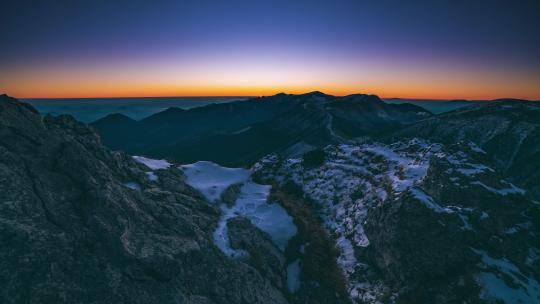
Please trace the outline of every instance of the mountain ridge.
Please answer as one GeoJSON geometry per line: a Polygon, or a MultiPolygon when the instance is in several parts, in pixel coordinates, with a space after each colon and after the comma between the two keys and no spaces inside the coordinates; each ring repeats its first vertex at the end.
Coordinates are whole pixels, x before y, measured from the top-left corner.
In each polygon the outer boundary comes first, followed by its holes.
{"type": "Polygon", "coordinates": [[[99,120],[92,124],[101,136],[105,144],[112,148],[158,157],[169,157],[180,162],[191,162],[200,157],[227,165],[246,165],[271,152],[278,150],[284,151],[296,144],[307,144],[318,148],[335,141],[341,141],[340,137],[356,137],[370,135],[389,128],[396,128],[406,123],[422,119],[431,115],[428,111],[413,105],[388,105],[375,95],[356,94],[343,97],[337,97],[316,91],[300,95],[280,94],[224,104],[210,105],[185,111],[168,110],[153,115],[139,121],[128,128],[120,122],[110,123],[111,117],[99,120]],[[237,155],[235,162],[229,157],[221,157],[216,151],[237,155]],[[240,143],[231,147],[214,143],[227,141],[240,143]],[[247,131],[238,133],[238,129],[247,131]],[[261,151],[254,154],[255,149],[261,151]]]}
{"type": "MultiPolygon", "coordinates": [[[[413,122],[371,134],[370,140],[354,137],[366,127],[395,125],[391,115],[409,115],[363,95],[348,101],[327,103],[302,96],[275,119],[261,122],[220,134],[210,133],[208,141],[220,139],[219,146],[236,146],[282,134],[281,141],[254,148],[252,159],[270,151],[249,169],[226,168],[207,161],[178,167],[165,160],[129,155],[104,147],[93,128],[66,115],[41,117],[33,107],[3,95],[0,101],[0,238],[4,245],[0,251],[0,301],[8,303],[30,302],[35,303],[98,303],[119,302],[142,303],[370,303],[457,303],[532,302],[540,300],[539,248],[540,208],[534,197],[535,166],[540,105],[505,100],[456,110],[445,115],[413,116],[413,122]],[[266,220],[247,211],[254,204],[267,214],[266,220]],[[285,247],[274,242],[275,238],[291,238],[285,247]],[[505,167],[509,159],[521,166],[511,170],[505,167]],[[343,125],[360,129],[347,134],[343,125]],[[227,235],[230,241],[224,243],[216,235],[227,235]],[[264,222],[279,216],[284,222],[264,222]],[[272,230],[286,223],[286,231],[272,230]],[[236,257],[226,254],[230,251],[241,254],[236,257]],[[19,292],[30,285],[30,292],[19,292]]],[[[182,141],[179,146],[193,149],[198,156],[204,155],[203,146],[187,146],[182,141]]],[[[238,155],[225,153],[223,157],[233,159],[238,155]]],[[[232,112],[238,105],[224,109],[232,112]]]]}
{"type": "MultiPolygon", "coordinates": [[[[172,165],[167,169],[152,169],[137,162],[131,157],[121,152],[113,152],[104,147],[93,129],[67,115],[41,117],[32,107],[4,95],[0,100],[0,240],[3,245],[0,251],[0,303],[198,303],[289,303],[283,276],[270,278],[259,269],[247,263],[231,260],[219,251],[211,238],[219,218],[219,209],[205,201],[201,194],[186,184],[183,172],[172,165]]],[[[252,227],[243,225],[235,231],[247,237],[261,233],[252,227]]],[[[275,246],[262,238],[258,246],[275,246]]],[[[275,268],[276,273],[283,273],[282,268],[275,268]]]]}
{"type": "Polygon", "coordinates": [[[453,143],[461,141],[469,141],[475,143],[481,149],[485,150],[490,157],[493,164],[505,173],[510,180],[529,190],[537,200],[540,199],[540,177],[537,173],[540,169],[540,163],[536,160],[540,159],[540,103],[522,100],[510,99],[500,99],[489,103],[473,105],[437,115],[420,122],[414,123],[400,130],[392,131],[380,137],[383,142],[392,142],[398,139],[418,137],[442,143],[453,143]]]}

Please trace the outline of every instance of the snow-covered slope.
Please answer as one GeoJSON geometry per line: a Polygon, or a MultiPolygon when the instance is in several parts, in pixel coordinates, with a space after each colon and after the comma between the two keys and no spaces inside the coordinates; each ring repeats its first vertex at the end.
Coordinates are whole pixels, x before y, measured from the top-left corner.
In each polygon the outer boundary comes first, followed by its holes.
{"type": "MultiPolygon", "coordinates": [[[[172,165],[166,160],[158,160],[149,158],[142,156],[133,156],[133,159],[138,162],[143,164],[147,167],[151,169],[151,171],[147,171],[145,172],[149,180],[154,182],[158,180],[158,176],[152,171],[159,170],[167,169],[172,165]]],[[[134,185],[130,185],[132,186],[127,186],[133,188],[134,188],[134,185]]],[[[136,189],[136,184],[135,187],[136,189]]]]}
{"type": "MultiPolygon", "coordinates": [[[[249,258],[249,252],[231,245],[228,222],[241,216],[268,235],[277,249],[285,253],[288,242],[299,232],[292,218],[279,203],[269,201],[271,186],[265,184],[275,184],[283,187],[290,182],[300,187],[306,199],[315,203],[316,209],[339,251],[337,262],[346,277],[350,298],[356,303],[395,303],[398,299],[411,298],[417,302],[434,301],[445,303],[454,298],[481,302],[502,301],[506,303],[520,303],[540,301],[540,292],[538,267],[540,263],[539,223],[540,215],[538,203],[529,199],[527,192],[506,180],[489,161],[487,153],[472,142],[463,142],[447,145],[415,139],[388,145],[376,143],[356,145],[352,144],[330,145],[323,149],[324,160],[320,165],[307,164],[303,158],[282,159],[274,154],[261,159],[252,169],[228,168],[204,161],[178,167],[184,172],[186,183],[200,192],[208,201],[221,209],[221,217],[213,234],[215,245],[225,254],[234,259],[249,258]]],[[[286,287],[292,294],[297,292],[301,283],[300,276],[303,267],[297,258],[285,264],[286,287]]],[[[155,173],[170,166],[167,162],[138,157],[134,158],[153,170],[146,172],[150,181],[158,179],[155,173]]]]}
{"type": "Polygon", "coordinates": [[[269,235],[277,247],[284,251],[288,241],[296,234],[297,229],[293,222],[292,218],[279,204],[269,202],[268,197],[271,186],[257,184],[250,179],[251,171],[240,168],[229,168],[223,167],[211,162],[202,161],[192,164],[180,166],[187,177],[186,182],[199,191],[211,202],[219,204],[223,214],[214,233],[214,240],[216,244],[226,255],[236,258],[248,255],[245,251],[231,248],[228,234],[227,221],[236,216],[241,216],[250,220],[252,224],[269,235]],[[227,203],[228,198],[223,197],[224,192],[229,190],[237,193],[231,194],[233,198],[227,203]],[[236,187],[236,191],[230,187],[236,187]]]}
{"type": "MultiPolygon", "coordinates": [[[[267,156],[253,167],[262,180],[273,181],[283,185],[291,181],[301,187],[306,197],[315,202],[327,228],[341,252],[338,261],[348,279],[351,298],[360,303],[381,303],[416,289],[425,283],[420,276],[437,276],[437,267],[423,269],[424,259],[446,271],[451,271],[454,262],[470,265],[470,269],[446,277],[448,291],[454,280],[464,279],[465,273],[476,278],[476,283],[470,283],[477,291],[475,297],[500,299],[510,301],[491,289],[493,281],[481,271],[480,255],[466,246],[475,245],[503,257],[512,255],[514,263],[524,263],[526,256],[516,256],[515,252],[499,245],[486,244],[486,239],[497,236],[505,244],[519,244],[523,250],[537,252],[539,243],[534,231],[538,231],[538,207],[526,197],[525,191],[504,180],[485,161],[485,152],[470,142],[447,146],[416,139],[406,142],[398,142],[392,145],[374,144],[329,146],[324,149],[326,159],[319,167],[305,166],[302,159],[281,159],[274,155],[267,156]],[[454,253],[437,248],[438,239],[431,239],[436,235],[447,236],[449,244],[462,242],[456,249],[466,253],[450,258],[445,255],[454,253]],[[402,221],[418,226],[418,234],[408,234],[417,228],[402,227],[402,221]],[[433,231],[421,231],[428,228],[434,222],[433,231]],[[421,239],[434,245],[422,245],[421,239]],[[524,229],[520,222],[526,223],[528,229],[524,229]],[[511,235],[517,229],[520,235],[511,235]],[[375,270],[383,275],[374,275],[375,270]]],[[[522,280],[496,281],[522,292],[531,301],[538,301],[535,273],[530,266],[523,266],[515,278],[527,278],[522,280]]],[[[491,268],[491,276],[502,278],[505,274],[496,268],[491,268]]],[[[441,296],[442,291],[426,290],[427,296],[441,296]]],[[[538,265],[537,255],[533,264],[538,265]]]]}
{"type": "Polygon", "coordinates": [[[166,169],[170,167],[171,165],[168,161],[164,160],[160,160],[147,158],[142,156],[133,156],[134,159],[139,162],[145,165],[151,169],[154,170],[162,169],[166,169]]]}
{"type": "Polygon", "coordinates": [[[193,164],[183,165],[180,167],[186,175],[188,184],[197,189],[206,197],[208,201],[213,202],[217,201],[225,190],[232,185],[244,183],[250,178],[250,171],[240,168],[232,168],[222,167],[212,162],[204,161],[200,161],[193,164]]]}

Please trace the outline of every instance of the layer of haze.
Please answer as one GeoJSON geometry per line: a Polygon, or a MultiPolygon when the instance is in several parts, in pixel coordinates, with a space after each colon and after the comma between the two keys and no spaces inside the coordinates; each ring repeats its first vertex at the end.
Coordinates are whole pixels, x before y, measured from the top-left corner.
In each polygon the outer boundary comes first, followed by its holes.
{"type": "Polygon", "coordinates": [[[454,98],[487,99],[507,97],[540,99],[540,6],[538,1],[313,1],[198,1],[44,1],[40,4],[22,1],[1,4],[0,33],[0,91],[20,98],[154,96],[187,96],[268,95],[283,91],[293,93],[320,90],[330,94],[370,93],[389,97],[448,99],[454,98]]]}

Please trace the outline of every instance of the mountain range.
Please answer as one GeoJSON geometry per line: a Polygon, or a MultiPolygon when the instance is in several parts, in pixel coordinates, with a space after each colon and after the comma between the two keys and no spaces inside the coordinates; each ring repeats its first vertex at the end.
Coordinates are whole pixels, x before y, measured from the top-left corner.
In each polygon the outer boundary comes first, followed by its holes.
{"type": "Polygon", "coordinates": [[[67,115],[41,116],[32,106],[0,94],[0,261],[0,303],[465,303],[540,303],[540,228],[539,151],[540,103],[509,99],[478,103],[437,115],[412,104],[389,104],[373,95],[332,96],[317,92],[299,95],[283,94],[186,110],[172,108],[138,121],[122,115],[110,115],[88,126],[67,115]]]}
{"type": "Polygon", "coordinates": [[[322,147],[330,143],[340,142],[347,138],[362,138],[398,128],[406,124],[431,116],[429,112],[420,107],[408,104],[387,104],[374,95],[353,95],[342,97],[336,97],[317,92],[312,92],[307,94],[297,95],[280,94],[224,104],[218,104],[187,110],[172,108],[138,121],[119,114],[112,114],[91,124],[100,135],[105,145],[134,154],[144,154],[160,158],[169,158],[179,162],[192,162],[200,159],[215,161],[223,165],[238,166],[251,164],[270,152],[277,151],[292,155],[305,152],[316,147],[322,147]]]}

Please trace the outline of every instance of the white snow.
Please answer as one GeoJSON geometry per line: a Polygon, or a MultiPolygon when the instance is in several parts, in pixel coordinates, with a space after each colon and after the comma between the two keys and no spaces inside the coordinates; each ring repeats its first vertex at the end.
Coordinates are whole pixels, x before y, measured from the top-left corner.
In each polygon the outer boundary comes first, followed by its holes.
{"type": "Polygon", "coordinates": [[[494,170],[486,166],[479,164],[472,164],[466,163],[468,164],[462,164],[464,165],[468,167],[469,168],[458,168],[455,170],[462,174],[468,176],[473,176],[478,174],[483,173],[489,170],[489,171],[493,172],[494,170]]]}
{"type": "MultiPolygon", "coordinates": [[[[443,214],[456,214],[459,218],[462,230],[474,231],[470,216],[473,209],[461,207],[461,202],[437,202],[423,190],[423,182],[428,172],[431,160],[441,163],[443,170],[442,174],[447,174],[450,181],[464,185],[474,183],[478,178],[491,177],[492,168],[475,161],[465,152],[420,140],[411,140],[390,145],[378,144],[369,144],[351,145],[347,144],[331,145],[324,148],[326,160],[320,167],[304,168],[300,157],[284,159],[276,155],[269,155],[252,167],[264,177],[282,184],[291,181],[301,187],[306,197],[319,205],[317,209],[324,222],[324,226],[340,251],[337,262],[347,279],[349,292],[352,299],[369,303],[379,303],[382,296],[392,291],[382,283],[368,280],[362,275],[370,268],[355,256],[355,250],[369,245],[369,241],[364,231],[364,226],[368,211],[389,199],[397,200],[404,195],[412,195],[417,201],[435,212],[443,214]]],[[[505,195],[512,193],[523,193],[523,190],[505,181],[501,181],[502,189],[496,189],[480,182],[476,183],[489,190],[505,195]]],[[[478,276],[479,280],[484,279],[482,284],[499,283],[491,278],[500,279],[493,271],[486,271],[486,275],[478,276]]],[[[524,287],[530,295],[536,290],[536,281],[529,280],[531,285],[524,287]]],[[[531,251],[529,262],[540,256],[540,252],[531,251]]],[[[480,148],[470,144],[472,152],[482,153],[480,148]]],[[[489,214],[482,211],[480,220],[489,219],[489,214]]]]}
{"type": "Polygon", "coordinates": [[[255,226],[269,235],[273,241],[280,249],[284,250],[289,240],[298,232],[291,216],[277,203],[269,203],[267,199],[270,192],[271,186],[257,184],[250,179],[251,171],[240,168],[226,168],[211,162],[202,161],[189,165],[180,166],[187,176],[187,183],[201,192],[209,201],[219,203],[222,211],[222,216],[213,235],[216,246],[222,250],[225,254],[233,258],[245,256],[246,252],[231,248],[227,228],[227,221],[236,216],[241,216],[250,220],[255,226]],[[227,187],[237,183],[242,183],[239,196],[232,206],[219,202],[221,194],[227,187]]]}
{"type": "Polygon", "coordinates": [[[486,152],[475,144],[476,143],[470,142],[468,144],[471,150],[478,153],[485,154],[486,154],[486,152]]]}
{"type": "Polygon", "coordinates": [[[540,250],[537,249],[533,247],[528,249],[528,255],[527,255],[525,263],[530,266],[532,266],[536,261],[540,259],[540,250]]]}
{"type": "Polygon", "coordinates": [[[145,173],[150,181],[157,181],[159,179],[157,175],[155,175],[155,173],[151,171],[147,171],[149,172],[145,172],[145,173]]]}
{"type": "Polygon", "coordinates": [[[126,182],[128,183],[124,183],[124,187],[125,186],[131,189],[135,190],[139,190],[141,189],[139,184],[135,182],[126,182]]]}
{"type": "Polygon", "coordinates": [[[354,269],[357,263],[357,261],[354,253],[354,249],[351,242],[343,236],[341,236],[336,243],[341,252],[340,256],[338,258],[338,263],[346,273],[350,274],[354,272],[354,269]]]}
{"type": "MultiPolygon", "coordinates": [[[[387,198],[389,189],[396,195],[421,182],[427,173],[430,157],[442,150],[439,144],[429,144],[423,141],[413,140],[406,144],[387,146],[379,144],[347,145],[349,144],[332,145],[325,148],[326,160],[320,167],[310,168],[303,168],[301,158],[281,159],[275,155],[265,157],[253,167],[255,171],[271,168],[272,179],[279,181],[290,179],[302,188],[306,196],[320,205],[319,212],[324,221],[325,228],[334,239],[340,252],[337,262],[347,277],[350,288],[351,297],[366,300],[376,296],[368,290],[378,290],[381,294],[384,287],[372,285],[358,281],[361,262],[355,257],[355,247],[365,247],[370,245],[363,226],[367,216],[368,209],[379,204],[387,198]],[[389,184],[390,188],[384,186],[389,184]]],[[[444,212],[448,210],[439,206],[444,212]]]]}
{"type": "Polygon", "coordinates": [[[485,299],[498,299],[507,304],[530,303],[540,303],[540,285],[536,280],[521,273],[518,267],[505,259],[496,259],[491,257],[484,251],[472,249],[475,252],[481,255],[483,264],[488,267],[485,272],[481,272],[477,277],[477,281],[482,287],[481,297],[485,299]],[[501,273],[505,275],[507,279],[511,279],[513,285],[509,287],[501,275],[501,273]]]}
{"type": "Polygon", "coordinates": [[[234,251],[229,245],[226,228],[226,222],[231,218],[235,216],[243,216],[250,220],[256,227],[269,234],[276,245],[282,250],[284,250],[288,241],[296,234],[297,229],[293,222],[293,220],[281,206],[276,203],[270,204],[266,201],[270,191],[270,186],[256,184],[252,181],[248,181],[241,187],[241,194],[233,206],[229,208],[226,204],[222,204],[223,215],[214,234],[214,239],[219,248],[226,254],[234,251]]]}
{"type": "Polygon", "coordinates": [[[485,220],[485,219],[489,218],[489,214],[483,211],[482,212],[480,218],[481,220],[485,220]]]}
{"type": "Polygon", "coordinates": [[[450,208],[444,207],[443,207],[438,204],[428,195],[421,189],[416,187],[413,187],[408,190],[415,196],[413,197],[417,198],[419,200],[427,207],[438,213],[453,213],[453,212],[450,208]]]}
{"type": "Polygon", "coordinates": [[[471,184],[478,185],[493,193],[499,194],[505,196],[511,194],[524,194],[526,190],[521,189],[510,183],[509,182],[510,188],[506,188],[498,189],[491,187],[479,181],[473,181],[475,182],[471,182],[471,184]]]}
{"type": "Polygon", "coordinates": [[[232,258],[237,258],[247,256],[249,254],[245,251],[231,248],[229,239],[228,235],[227,220],[234,216],[234,213],[230,213],[228,209],[224,209],[222,217],[218,223],[218,225],[213,235],[215,245],[226,255],[232,258]]]}
{"type": "Polygon", "coordinates": [[[397,192],[402,192],[423,179],[427,173],[427,169],[429,168],[429,156],[440,151],[441,146],[437,144],[429,144],[425,142],[417,140],[411,140],[408,144],[404,145],[386,146],[369,146],[365,147],[365,150],[377,154],[382,155],[389,164],[389,168],[387,172],[385,172],[392,182],[393,189],[397,192]],[[418,151],[414,154],[409,153],[405,150],[411,145],[415,145],[419,147],[418,151]]]}
{"type": "Polygon", "coordinates": [[[290,263],[287,267],[287,284],[289,291],[293,293],[297,291],[299,289],[300,285],[300,262],[297,258],[294,262],[290,263]]]}
{"type": "Polygon", "coordinates": [[[489,172],[493,172],[495,171],[491,168],[482,164],[472,163],[470,159],[468,159],[467,155],[461,151],[453,154],[447,155],[445,159],[453,166],[449,173],[454,170],[465,176],[471,177],[478,174],[489,172]]]}
{"type": "Polygon", "coordinates": [[[243,128],[239,130],[235,131],[230,134],[234,135],[237,135],[245,132],[251,129],[251,126],[250,126],[243,128]]]}
{"type": "Polygon", "coordinates": [[[468,216],[465,215],[461,213],[458,213],[458,215],[462,221],[463,223],[463,227],[462,225],[461,229],[466,230],[470,230],[470,231],[474,230],[470,224],[468,216]]]}
{"type": "MultiPolygon", "coordinates": [[[[437,202],[423,190],[423,184],[432,160],[440,164],[443,171],[438,173],[446,174],[452,183],[464,185],[477,184],[493,192],[504,195],[525,191],[505,181],[500,181],[501,189],[493,188],[477,180],[492,177],[493,169],[474,160],[471,156],[479,157],[483,150],[474,144],[470,144],[471,151],[457,151],[452,147],[446,147],[420,140],[413,140],[408,142],[399,142],[391,145],[377,144],[367,144],[351,145],[347,144],[333,145],[325,147],[326,160],[320,167],[304,168],[301,157],[282,159],[287,156],[270,155],[262,160],[252,168],[264,177],[282,184],[291,181],[303,189],[305,197],[318,204],[318,211],[324,222],[324,226],[340,251],[337,262],[346,277],[350,296],[355,301],[370,303],[381,303],[381,297],[389,293],[391,289],[379,281],[372,281],[364,276],[370,266],[363,264],[361,259],[355,256],[355,250],[369,245],[369,241],[364,231],[364,226],[368,211],[389,199],[398,200],[404,195],[412,195],[417,201],[436,213],[458,215],[462,230],[473,231],[474,227],[470,217],[476,209],[464,208],[460,202],[437,202]]],[[[498,265],[487,257],[483,259],[486,265],[490,263],[477,278],[484,291],[484,296],[499,299],[510,293],[517,294],[514,299],[510,298],[507,302],[513,304],[516,297],[524,303],[540,303],[538,284],[535,280],[520,273],[516,266],[505,260],[498,260],[498,265]],[[501,278],[500,272],[504,272],[520,285],[519,289],[501,278]]],[[[530,250],[527,261],[531,263],[540,256],[540,251],[530,250]]],[[[489,218],[489,214],[480,210],[482,220],[489,218]]],[[[517,224],[516,227],[527,229],[517,224]]]]}
{"type": "Polygon", "coordinates": [[[540,297],[538,289],[531,290],[532,294],[529,294],[529,290],[521,288],[516,289],[508,286],[502,278],[490,272],[482,272],[477,277],[478,284],[483,287],[480,297],[486,299],[495,299],[502,300],[506,304],[540,303],[540,297]]]}
{"type": "Polygon", "coordinates": [[[178,167],[183,170],[186,175],[188,184],[201,192],[210,202],[214,202],[219,199],[223,191],[233,184],[243,183],[249,179],[250,175],[250,171],[242,168],[229,168],[220,166],[212,162],[206,161],[200,161],[193,164],[185,165],[178,167]]]}
{"type": "Polygon", "coordinates": [[[225,204],[221,205],[223,215],[214,234],[214,239],[220,248],[226,253],[230,253],[233,249],[229,247],[229,243],[226,228],[226,222],[231,218],[235,216],[242,216],[250,220],[256,227],[269,234],[276,245],[282,250],[284,250],[288,241],[296,234],[297,229],[293,222],[293,220],[281,206],[276,203],[270,204],[266,201],[270,191],[270,186],[257,184],[252,181],[247,181],[241,188],[241,193],[233,206],[229,207],[225,204]]]}
{"type": "Polygon", "coordinates": [[[133,159],[140,163],[141,163],[153,170],[164,169],[168,169],[171,165],[168,161],[164,160],[160,160],[152,159],[141,156],[133,156],[133,159]]]}

